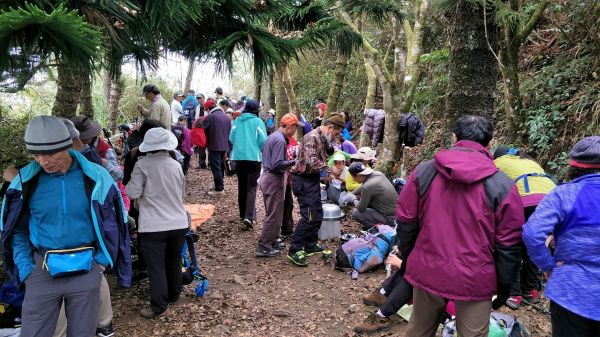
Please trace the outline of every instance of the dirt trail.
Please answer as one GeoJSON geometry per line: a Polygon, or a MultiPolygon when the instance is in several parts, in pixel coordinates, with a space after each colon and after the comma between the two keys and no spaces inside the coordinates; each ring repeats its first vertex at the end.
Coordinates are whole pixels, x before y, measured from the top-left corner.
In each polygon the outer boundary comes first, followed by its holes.
{"type": "MultiPolygon", "coordinates": [[[[209,291],[204,298],[197,299],[193,292],[193,285],[186,286],[180,301],[170,309],[170,315],[153,320],[145,320],[139,316],[139,310],[148,305],[148,284],[146,280],[128,289],[112,289],[112,296],[117,336],[335,336],[354,336],[353,328],[355,324],[362,322],[374,308],[364,306],[361,302],[362,295],[377,288],[386,275],[383,271],[360,275],[358,280],[352,281],[350,276],[335,270],[318,255],[311,257],[309,267],[299,268],[290,264],[284,254],[276,258],[258,259],[253,256],[260,229],[260,222],[264,216],[264,209],[260,192],[258,193],[257,208],[258,226],[252,231],[240,231],[237,207],[237,185],[235,177],[227,177],[225,183],[226,197],[214,198],[206,194],[213,187],[211,171],[191,169],[188,174],[187,201],[194,203],[209,203],[215,205],[215,215],[198,230],[200,237],[197,247],[200,265],[209,279],[209,291]]],[[[534,337],[549,336],[549,320],[528,308],[513,313],[526,321],[534,337]]],[[[404,322],[390,331],[372,336],[401,336],[406,327],[404,322]]],[[[346,218],[343,231],[356,232],[359,226],[346,218]]],[[[327,242],[326,246],[333,251],[337,246],[336,242],[327,242]]]]}

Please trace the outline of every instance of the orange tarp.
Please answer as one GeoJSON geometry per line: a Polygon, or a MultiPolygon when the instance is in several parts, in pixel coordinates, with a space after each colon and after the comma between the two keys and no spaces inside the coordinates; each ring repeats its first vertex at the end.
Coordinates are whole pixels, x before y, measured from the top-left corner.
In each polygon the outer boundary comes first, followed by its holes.
{"type": "Polygon", "coordinates": [[[184,204],[185,209],[189,212],[191,216],[192,228],[196,229],[202,224],[211,218],[214,212],[215,207],[211,204],[184,204]]]}

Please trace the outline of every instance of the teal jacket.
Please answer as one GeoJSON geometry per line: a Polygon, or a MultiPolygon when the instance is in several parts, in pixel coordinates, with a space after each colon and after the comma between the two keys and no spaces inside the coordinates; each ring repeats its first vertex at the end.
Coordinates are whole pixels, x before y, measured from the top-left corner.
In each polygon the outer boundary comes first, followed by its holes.
{"type": "Polygon", "coordinates": [[[229,140],[233,147],[230,158],[230,160],[239,161],[251,161],[262,162],[262,148],[267,136],[266,128],[264,122],[257,116],[251,113],[242,113],[238,118],[234,120],[230,133],[229,140]]]}

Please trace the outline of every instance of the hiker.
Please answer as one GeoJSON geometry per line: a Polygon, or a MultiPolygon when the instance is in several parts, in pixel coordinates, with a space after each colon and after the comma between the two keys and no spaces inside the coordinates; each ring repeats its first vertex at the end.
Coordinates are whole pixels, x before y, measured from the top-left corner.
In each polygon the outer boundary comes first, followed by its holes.
{"type": "Polygon", "coordinates": [[[367,136],[371,141],[371,148],[376,149],[378,144],[383,142],[383,138],[385,122],[385,111],[380,109],[365,109],[364,113],[365,117],[362,129],[362,132],[365,132],[367,136]]]}
{"type": "Polygon", "coordinates": [[[148,84],[143,87],[143,96],[150,102],[149,109],[144,108],[141,104],[138,104],[138,111],[141,115],[150,119],[158,120],[162,123],[165,128],[169,128],[172,122],[171,111],[169,104],[161,96],[159,88],[156,85],[148,84]]]}
{"type": "Polygon", "coordinates": [[[509,291],[517,272],[520,261],[520,241],[521,227],[524,222],[523,205],[517,189],[513,181],[497,169],[488,150],[493,142],[492,136],[493,128],[489,120],[481,116],[466,115],[459,118],[453,131],[454,146],[450,149],[437,151],[432,160],[420,164],[413,172],[401,192],[396,211],[398,246],[402,256],[408,256],[405,278],[413,287],[413,310],[405,335],[409,337],[435,336],[441,316],[448,300],[455,301],[458,334],[462,337],[487,337],[491,310],[503,306],[509,296],[509,291]],[[491,298],[495,294],[499,295],[492,304],[491,298]]]}
{"type": "Polygon", "coordinates": [[[327,192],[327,199],[335,203],[338,203],[340,198],[341,193],[346,190],[345,186],[345,182],[348,175],[348,168],[346,165],[346,159],[343,153],[339,152],[334,153],[331,167],[332,173],[332,179],[329,183],[326,190],[327,192]]]}
{"type": "Polygon", "coordinates": [[[348,194],[345,203],[351,203],[356,207],[352,212],[352,217],[362,225],[363,230],[368,230],[376,224],[384,224],[394,228],[395,211],[397,196],[396,190],[392,184],[383,173],[376,171],[360,162],[354,162],[349,166],[348,171],[356,182],[361,184],[359,201],[353,193],[348,194]]]}
{"type": "MultiPolygon", "coordinates": [[[[283,218],[281,228],[281,239],[286,240],[290,239],[294,230],[294,224],[293,215],[294,203],[292,187],[292,177],[291,168],[284,171],[284,195],[283,218]]],[[[299,144],[293,136],[286,137],[288,141],[287,150],[287,160],[295,160],[299,144]]]]}
{"type": "Polygon", "coordinates": [[[10,279],[18,284],[25,283],[26,290],[22,311],[22,336],[52,336],[57,323],[61,300],[65,299],[68,336],[95,336],[99,306],[99,291],[103,271],[107,268],[114,268],[120,286],[127,287],[131,286],[131,267],[129,241],[126,223],[127,219],[120,194],[106,170],[88,161],[78,151],[68,150],[72,145],[71,137],[63,122],[58,118],[50,116],[40,116],[31,120],[26,127],[25,140],[27,151],[33,155],[35,160],[20,170],[8,190],[3,204],[12,206],[5,209],[1,225],[5,271],[10,279]],[[65,252],[70,252],[68,261],[64,260],[65,252]]]}
{"type": "Polygon", "coordinates": [[[173,96],[173,101],[172,99],[171,105],[172,123],[174,124],[178,123],[179,117],[184,116],[182,102],[185,96],[180,92],[176,92],[173,96]]]}
{"type": "Polygon", "coordinates": [[[188,92],[188,97],[183,100],[182,104],[183,114],[186,118],[186,126],[190,129],[195,118],[197,109],[200,104],[195,95],[195,91],[190,89],[188,92]]]}
{"type": "Polygon", "coordinates": [[[198,165],[197,169],[207,169],[206,158],[207,160],[206,151],[206,141],[207,143],[203,122],[206,118],[206,116],[202,116],[196,118],[191,131],[191,137],[194,151],[198,156],[198,165]]]}
{"type": "Polygon", "coordinates": [[[269,109],[267,118],[264,123],[265,123],[266,128],[267,132],[270,135],[272,133],[276,130],[276,122],[275,118],[276,112],[274,109],[269,109]]]}
{"type": "Polygon", "coordinates": [[[390,253],[385,261],[385,265],[389,265],[393,268],[396,269],[393,274],[385,279],[380,288],[367,295],[363,296],[362,300],[365,305],[369,306],[378,307],[377,311],[369,315],[361,324],[357,325],[354,329],[357,333],[373,333],[378,331],[387,330],[394,324],[397,324],[401,321],[389,319],[395,314],[412,299],[413,287],[403,278],[406,268],[406,264],[398,255],[397,246],[394,250],[390,253]]]}
{"type": "MultiPolygon", "coordinates": [[[[136,146],[132,147],[128,154],[124,159],[124,169],[123,184],[127,185],[131,177],[131,174],[136,163],[140,156],[146,155],[138,150],[140,143],[136,146]]],[[[159,127],[165,128],[161,122],[156,120],[147,119],[142,122],[137,131],[139,136],[143,139],[147,131],[152,128],[159,127]]]]}
{"type": "Polygon", "coordinates": [[[551,301],[550,306],[553,337],[597,337],[600,331],[600,299],[597,292],[600,286],[600,201],[598,197],[600,190],[600,136],[591,136],[578,141],[569,153],[569,165],[567,173],[568,182],[555,188],[543,198],[523,228],[523,240],[527,247],[531,259],[544,273],[551,273],[544,294],[551,301]],[[553,256],[547,246],[551,239],[549,233],[552,233],[556,249],[553,256]]]}
{"type": "Polygon", "coordinates": [[[204,106],[205,102],[205,98],[204,94],[200,93],[196,94],[196,96],[198,103],[198,105],[195,112],[195,120],[199,118],[201,118],[205,116],[205,110],[204,106]]]}
{"type": "Polygon", "coordinates": [[[214,92],[216,95],[215,100],[218,101],[224,98],[223,95],[223,89],[220,87],[216,87],[215,91],[214,92]]]}
{"type": "MultiPolygon", "coordinates": [[[[497,167],[510,178],[515,181],[523,202],[525,220],[527,221],[536,208],[539,203],[556,185],[545,172],[543,168],[523,151],[515,148],[503,147],[498,147],[494,153],[494,162],[497,167]]],[[[537,274],[538,269],[531,261],[528,255],[526,246],[522,243],[521,245],[522,253],[522,263],[520,267],[520,271],[511,288],[510,296],[506,303],[507,306],[514,310],[519,308],[523,300],[535,304],[540,302],[539,297],[540,286],[537,274]]]]}
{"type": "Polygon", "coordinates": [[[131,178],[127,186],[128,195],[133,199],[137,199],[139,206],[138,235],[140,246],[148,271],[150,286],[150,307],[141,309],[140,313],[143,318],[151,319],[166,314],[169,304],[176,303],[182,290],[181,259],[181,254],[188,225],[188,216],[183,205],[185,193],[185,178],[181,167],[178,162],[172,159],[168,152],[174,150],[177,145],[177,140],[173,133],[161,128],[152,128],[146,132],[143,143],[139,146],[139,151],[146,153],[135,165],[131,178]]]}
{"type": "Polygon", "coordinates": [[[263,154],[263,145],[267,137],[265,126],[258,116],[258,102],[251,100],[245,104],[244,112],[234,121],[229,136],[229,141],[233,147],[230,158],[235,162],[238,179],[238,206],[240,218],[242,222],[243,230],[253,229],[256,218],[256,193],[257,181],[261,172],[261,166],[263,154]]]}
{"type": "Polygon", "coordinates": [[[293,136],[299,123],[297,118],[294,114],[288,113],[282,117],[279,129],[272,133],[267,139],[263,148],[263,173],[260,179],[260,187],[262,192],[265,205],[265,216],[263,223],[261,235],[259,239],[255,254],[258,257],[272,257],[278,255],[283,248],[281,241],[277,241],[280,233],[283,222],[285,195],[285,172],[295,164],[295,160],[288,160],[287,150],[289,141],[287,138],[293,136]]]}
{"type": "Polygon", "coordinates": [[[229,136],[231,128],[231,119],[226,115],[221,107],[215,107],[215,101],[209,98],[205,104],[205,108],[210,109],[208,115],[203,122],[203,125],[207,139],[207,145],[210,165],[214,181],[214,190],[207,192],[213,196],[220,196],[224,195],[224,167],[225,153],[230,150],[229,136]]]}
{"type": "Polygon", "coordinates": [[[192,154],[193,156],[191,131],[187,127],[188,120],[186,116],[180,116],[177,125],[172,125],[171,130],[175,135],[178,141],[178,145],[176,149],[184,157],[183,162],[182,168],[185,176],[188,170],[190,165],[191,158],[192,154]]]}
{"type": "Polygon", "coordinates": [[[71,120],[65,118],[61,118],[61,120],[65,125],[73,143],[71,148],[78,151],[87,159],[91,162],[95,163],[102,166],[102,160],[96,149],[90,147],[88,144],[84,144],[79,137],[80,137],[80,133],[77,129],[74,124],[71,120]]]}
{"type": "Polygon", "coordinates": [[[340,134],[336,139],[333,145],[335,150],[345,152],[349,154],[353,154],[357,152],[357,149],[355,145],[351,141],[346,139],[343,134],[340,134]]]}
{"type": "Polygon", "coordinates": [[[341,131],[344,126],[343,118],[338,115],[333,115],[322,123],[320,127],[312,131],[303,137],[298,153],[296,164],[292,169],[293,174],[292,183],[293,192],[299,203],[301,218],[294,230],[288,253],[288,259],[297,266],[306,266],[308,262],[305,257],[322,252],[324,248],[318,245],[318,233],[323,217],[323,212],[320,195],[320,181],[329,182],[331,170],[326,164],[328,151],[333,152],[330,143],[341,131]]]}
{"type": "MultiPolygon", "coordinates": [[[[376,159],[375,155],[375,151],[368,147],[362,147],[355,153],[350,156],[350,163],[357,162],[362,162],[365,166],[373,168],[376,159]]],[[[347,175],[345,183],[347,192],[353,192],[360,188],[362,184],[355,181],[352,175],[347,175]]],[[[359,194],[360,192],[359,190],[353,194],[359,194]]]]}
{"type": "MultiPolygon", "coordinates": [[[[321,102],[317,102],[314,107],[318,110],[318,116],[313,119],[312,124],[312,129],[316,129],[320,126],[321,126],[327,106],[326,104],[321,102]]],[[[344,122],[344,127],[345,125],[345,120],[344,122]]]]}

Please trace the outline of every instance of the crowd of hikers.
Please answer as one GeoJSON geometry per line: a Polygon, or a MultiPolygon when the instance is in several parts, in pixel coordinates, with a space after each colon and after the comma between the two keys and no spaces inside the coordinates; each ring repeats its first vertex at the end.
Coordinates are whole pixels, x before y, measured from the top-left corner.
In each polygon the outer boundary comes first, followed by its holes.
{"type": "MultiPolygon", "coordinates": [[[[150,282],[149,306],[140,309],[140,316],[150,319],[167,314],[182,292],[182,250],[192,221],[184,206],[186,178],[197,156],[197,170],[210,168],[214,185],[209,194],[216,199],[226,194],[224,180],[227,173],[236,173],[240,230],[250,230],[262,222],[255,252],[256,258],[274,258],[283,253],[294,266],[308,266],[310,256],[325,252],[317,236],[324,218],[323,201],[346,207],[365,232],[385,225],[396,237],[384,263],[392,270],[381,286],[363,298],[364,303],[378,309],[354,329],[361,334],[388,329],[399,321],[391,318],[404,305],[413,304],[405,337],[433,337],[446,316],[454,316],[459,337],[488,337],[491,311],[505,305],[516,310],[524,303],[539,304],[542,289],[550,304],[553,337],[600,337],[600,186],[600,136],[591,136],[578,141],[570,152],[567,180],[558,186],[535,160],[519,149],[495,145],[491,121],[479,116],[461,116],[453,127],[453,147],[438,151],[433,158],[418,165],[400,188],[375,168],[377,148],[385,116],[383,110],[366,109],[363,129],[372,140],[370,147],[357,148],[351,140],[352,122],[345,113],[331,113],[326,119],[326,103],[317,103],[318,115],[312,122],[289,112],[277,120],[275,110],[264,112],[259,102],[243,95],[237,102],[224,96],[222,88],[216,88],[212,98],[196,92],[175,93],[170,106],[155,85],[145,85],[142,92],[149,104],[137,106],[140,114],[146,118],[141,124],[123,128],[125,135],[114,148],[110,138],[103,138],[100,123],[83,115],[70,119],[37,116],[28,123],[24,136],[25,145],[34,160],[21,168],[6,168],[2,178],[11,184],[4,190],[1,221],[3,261],[8,281],[25,290],[21,313],[21,336],[114,336],[109,286],[104,273],[110,269],[121,287],[130,287],[133,281],[132,250],[137,249],[150,282]],[[264,219],[257,219],[256,207],[257,188],[261,189],[265,210],[264,219]],[[294,195],[299,206],[300,220],[293,224],[294,195]],[[300,131],[303,135],[299,142],[294,137],[300,131]]],[[[424,126],[418,116],[403,115],[398,126],[402,145],[413,146],[423,142],[424,126]]]]}

